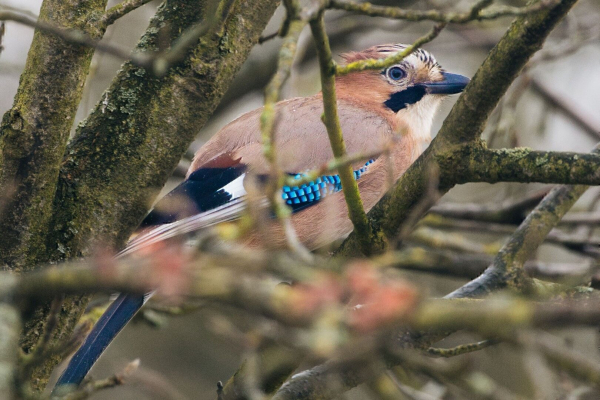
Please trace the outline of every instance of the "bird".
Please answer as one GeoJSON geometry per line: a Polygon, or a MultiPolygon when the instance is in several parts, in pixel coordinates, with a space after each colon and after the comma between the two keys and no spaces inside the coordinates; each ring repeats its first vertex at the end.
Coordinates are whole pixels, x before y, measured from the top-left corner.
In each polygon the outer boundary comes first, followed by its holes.
{"type": "MultiPolygon", "coordinates": [[[[335,81],[339,119],[348,155],[372,154],[372,158],[354,162],[352,166],[365,211],[369,211],[384,195],[391,177],[395,182],[416,159],[430,141],[433,119],[442,101],[450,95],[462,92],[470,78],[445,71],[430,52],[418,48],[396,64],[380,70],[368,70],[336,77],[335,81]]],[[[240,217],[246,205],[247,185],[252,175],[260,182],[268,176],[271,167],[263,154],[260,123],[261,107],[243,115],[226,125],[197,151],[184,181],[157,203],[140,225],[140,233],[130,241],[119,256],[124,256],[171,237],[195,231],[240,217]]],[[[323,108],[322,93],[313,96],[293,98],[276,103],[275,146],[277,154],[277,167],[292,179],[303,179],[307,171],[320,167],[334,158],[326,129],[320,118],[323,108]]],[[[288,184],[281,189],[282,200],[292,211],[290,219],[299,240],[307,248],[313,250],[348,235],[352,228],[338,175],[334,171],[298,185],[288,184]]],[[[55,386],[79,385],[108,345],[143,305],[149,296],[121,294],[107,309],[72,358],[55,386]]],[[[344,63],[370,59],[382,59],[407,49],[406,44],[385,44],[341,55],[344,63]]],[[[272,245],[283,245],[285,238],[280,224],[273,223],[272,245]]],[[[249,245],[260,245],[259,235],[250,235],[249,245]]]]}

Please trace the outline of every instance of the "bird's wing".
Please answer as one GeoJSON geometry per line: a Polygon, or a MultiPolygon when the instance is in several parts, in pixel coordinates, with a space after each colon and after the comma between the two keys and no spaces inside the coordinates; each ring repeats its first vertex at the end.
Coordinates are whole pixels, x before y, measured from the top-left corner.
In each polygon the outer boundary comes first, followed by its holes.
{"type": "MultiPolygon", "coordinates": [[[[239,217],[244,208],[245,191],[243,181],[247,170],[258,175],[266,174],[269,169],[263,154],[259,121],[262,108],[243,115],[225,127],[198,151],[186,180],[161,200],[143,222],[142,227],[155,226],[144,231],[131,241],[121,254],[127,254],[165,239],[197,230],[239,217]]],[[[333,156],[326,130],[320,119],[323,107],[320,96],[307,98],[296,98],[277,104],[277,118],[275,127],[278,164],[285,173],[300,174],[314,168],[319,167],[331,160],[333,156]]],[[[348,154],[370,154],[382,150],[392,138],[392,130],[385,118],[348,103],[340,107],[339,115],[348,154]]],[[[326,175],[308,185],[284,188],[284,199],[296,212],[315,204],[323,197],[339,191],[341,187],[336,175],[326,175]]],[[[362,175],[368,178],[366,159],[356,162],[354,167],[358,177],[362,175]]]]}
{"type": "MultiPolygon", "coordinates": [[[[321,166],[334,158],[326,129],[320,118],[323,111],[322,100],[319,95],[307,98],[296,98],[278,103],[275,129],[277,160],[281,170],[291,173],[298,173],[321,166]]],[[[190,168],[190,172],[209,166],[226,164],[225,160],[235,161],[247,165],[253,173],[265,173],[269,170],[267,162],[262,153],[260,122],[261,108],[243,115],[226,126],[213,137],[198,151],[190,168]]],[[[339,117],[348,154],[366,154],[383,150],[393,137],[392,128],[387,119],[375,112],[368,111],[348,102],[344,103],[340,102],[339,117]]],[[[357,162],[354,168],[360,168],[363,162],[357,162]]]]}

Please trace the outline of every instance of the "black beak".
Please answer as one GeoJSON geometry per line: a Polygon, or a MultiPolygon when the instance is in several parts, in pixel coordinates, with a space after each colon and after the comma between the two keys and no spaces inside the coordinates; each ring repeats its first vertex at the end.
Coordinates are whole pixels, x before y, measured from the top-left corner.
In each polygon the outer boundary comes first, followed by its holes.
{"type": "Polygon", "coordinates": [[[457,74],[448,73],[444,72],[443,75],[444,79],[442,81],[432,82],[421,84],[425,87],[428,94],[443,94],[447,95],[461,93],[470,81],[471,80],[467,77],[457,74]]]}

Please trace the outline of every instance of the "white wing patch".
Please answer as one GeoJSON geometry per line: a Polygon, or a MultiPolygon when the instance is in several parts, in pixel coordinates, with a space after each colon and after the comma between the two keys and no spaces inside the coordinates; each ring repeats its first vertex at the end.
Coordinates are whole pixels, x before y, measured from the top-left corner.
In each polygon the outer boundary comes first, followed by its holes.
{"type": "Polygon", "coordinates": [[[208,211],[193,215],[171,223],[160,225],[142,233],[130,241],[125,249],[118,253],[117,257],[122,257],[166,239],[200,230],[220,223],[237,219],[241,214],[245,208],[245,200],[246,192],[244,188],[243,181],[246,174],[244,173],[220,189],[225,191],[231,195],[230,201],[223,205],[208,211]]]}

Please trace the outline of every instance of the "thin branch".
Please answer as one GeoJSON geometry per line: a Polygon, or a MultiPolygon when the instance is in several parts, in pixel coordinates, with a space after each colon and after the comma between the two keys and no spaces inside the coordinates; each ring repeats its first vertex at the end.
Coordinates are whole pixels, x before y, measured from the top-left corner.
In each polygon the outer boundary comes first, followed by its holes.
{"type": "Polygon", "coordinates": [[[487,294],[496,289],[509,286],[522,291],[529,291],[533,283],[525,275],[523,265],[532,254],[544,241],[546,237],[579,198],[587,190],[587,186],[580,185],[576,186],[560,186],[552,190],[542,201],[527,217],[499,252],[493,263],[481,276],[465,285],[447,296],[448,298],[477,297],[487,294]]]}
{"type": "Polygon", "coordinates": [[[361,60],[350,63],[344,66],[332,66],[335,70],[336,76],[367,70],[376,70],[386,68],[399,62],[416,50],[420,47],[436,38],[446,25],[445,23],[439,23],[433,27],[431,31],[425,35],[417,39],[413,44],[398,52],[386,58],[377,60],[373,59],[361,60]]]}
{"type": "Polygon", "coordinates": [[[464,253],[485,254],[496,254],[500,249],[502,243],[498,241],[485,243],[487,242],[474,241],[459,233],[454,233],[450,235],[445,232],[425,226],[420,226],[411,233],[407,240],[412,243],[416,243],[430,247],[452,250],[464,253]]]}
{"type": "Polygon", "coordinates": [[[528,212],[539,203],[548,192],[547,188],[537,191],[533,191],[526,194],[517,200],[512,199],[504,201],[498,204],[483,204],[470,203],[465,204],[449,203],[442,203],[431,208],[429,212],[443,217],[490,222],[498,222],[510,224],[517,224],[522,222],[528,212]]]}
{"type": "Polygon", "coordinates": [[[494,340],[486,340],[473,343],[465,344],[450,348],[438,348],[430,347],[424,351],[430,356],[448,358],[473,352],[478,351],[499,343],[498,341],[494,340]]]}
{"type": "Polygon", "coordinates": [[[0,23],[0,56],[4,48],[3,44],[3,40],[5,33],[5,22],[3,21],[1,22],[0,23]]]}
{"type": "Polygon", "coordinates": [[[600,388],[600,366],[596,360],[582,354],[566,348],[563,343],[547,334],[537,334],[517,335],[517,340],[521,345],[532,346],[540,350],[544,357],[558,368],[566,372],[573,377],[582,381],[593,384],[596,388],[600,388]]]}
{"type": "Polygon", "coordinates": [[[576,102],[570,101],[561,96],[554,90],[538,79],[532,77],[531,82],[531,88],[550,104],[555,107],[573,121],[591,137],[596,140],[600,139],[600,120],[593,114],[588,114],[582,108],[577,106],[576,102]]]}
{"type": "Polygon", "coordinates": [[[538,12],[552,7],[558,4],[561,0],[543,0],[525,7],[516,7],[501,5],[490,7],[492,1],[484,0],[480,0],[470,9],[464,12],[450,12],[446,13],[436,10],[421,11],[417,10],[408,10],[397,7],[393,7],[379,6],[368,3],[358,3],[353,1],[343,0],[332,0],[329,5],[329,8],[354,12],[373,17],[384,17],[412,21],[422,21],[426,20],[444,23],[448,23],[463,24],[475,20],[484,20],[495,19],[506,16],[518,16],[538,12]]]}
{"type": "Polygon", "coordinates": [[[276,104],[279,99],[282,86],[289,77],[296,52],[298,39],[307,22],[300,17],[298,5],[291,1],[285,2],[287,12],[285,29],[282,25],[281,31],[285,30],[285,36],[279,53],[277,70],[265,89],[265,100],[263,110],[260,117],[262,149],[264,157],[270,163],[270,178],[266,188],[266,196],[278,220],[282,225],[288,246],[298,255],[307,260],[311,258],[310,254],[299,241],[289,219],[290,213],[289,209],[284,203],[280,193],[285,180],[285,175],[278,165],[275,135],[276,135],[275,122],[277,113],[276,104]]]}
{"type": "MultiPolygon", "coordinates": [[[[422,220],[422,224],[441,229],[445,229],[462,230],[472,232],[483,232],[502,235],[511,235],[515,231],[517,227],[513,225],[469,220],[453,219],[436,217],[429,215],[422,220]]],[[[559,230],[553,230],[546,236],[546,242],[562,246],[569,250],[577,252],[587,256],[597,257],[598,253],[599,240],[585,235],[567,234],[559,230]]],[[[569,213],[558,223],[562,223],[569,213]]],[[[594,225],[592,219],[589,225],[594,225]]],[[[568,221],[565,225],[569,225],[568,221]]],[[[586,223],[580,225],[588,225],[586,223]]]]}
{"type": "Polygon", "coordinates": [[[88,398],[92,395],[102,390],[111,388],[122,385],[132,374],[136,372],[140,364],[140,360],[136,359],[128,364],[123,370],[123,371],[107,378],[100,380],[95,380],[85,384],[82,388],[75,391],[64,396],[58,396],[59,400],[83,400],[88,398]]]}
{"type": "MultiPolygon", "coordinates": [[[[463,278],[474,279],[483,273],[494,261],[494,257],[486,254],[479,254],[459,253],[438,248],[429,248],[412,247],[394,252],[389,252],[373,260],[378,266],[409,270],[463,278]]],[[[592,274],[598,271],[599,267],[592,261],[576,263],[547,263],[533,260],[525,263],[525,269],[528,275],[537,278],[554,281],[584,284],[588,283],[592,274]]]]}
{"type": "MultiPolygon", "coordinates": [[[[309,23],[315,42],[319,61],[324,111],[322,119],[327,129],[330,143],[334,157],[338,158],[347,157],[346,148],[338,116],[335,86],[335,74],[336,68],[332,56],[329,42],[326,32],[323,17],[323,11],[309,23]]],[[[348,210],[349,217],[353,224],[361,250],[366,255],[383,245],[372,234],[372,229],[365,213],[357,182],[354,177],[351,164],[338,167],[338,172],[348,210]]]]}
{"type": "Polygon", "coordinates": [[[113,24],[116,20],[122,17],[132,11],[148,3],[153,0],[126,0],[121,3],[112,7],[113,8],[108,9],[101,19],[101,22],[106,26],[113,24]]]}
{"type": "Polygon", "coordinates": [[[81,31],[73,29],[64,29],[42,20],[38,20],[27,15],[17,12],[0,10],[0,21],[12,21],[52,34],[69,43],[74,44],[91,47],[114,56],[119,59],[126,60],[130,59],[133,64],[143,67],[149,67],[149,61],[151,57],[143,54],[135,54],[131,55],[128,50],[96,40],[85,33],[81,31]]]}
{"type": "MultiPolygon", "coordinates": [[[[131,52],[126,49],[94,39],[85,33],[75,29],[64,29],[39,19],[37,20],[21,13],[9,11],[0,11],[0,21],[13,21],[54,35],[69,43],[90,47],[113,56],[119,59],[129,61],[134,65],[148,70],[158,77],[164,76],[170,68],[180,62],[186,55],[189,49],[197,43],[198,39],[212,30],[227,17],[229,11],[235,2],[230,0],[218,4],[222,7],[214,15],[206,20],[192,26],[182,33],[170,50],[163,52],[131,52]]],[[[133,0],[125,3],[137,3],[137,0],[133,0]]]]}

